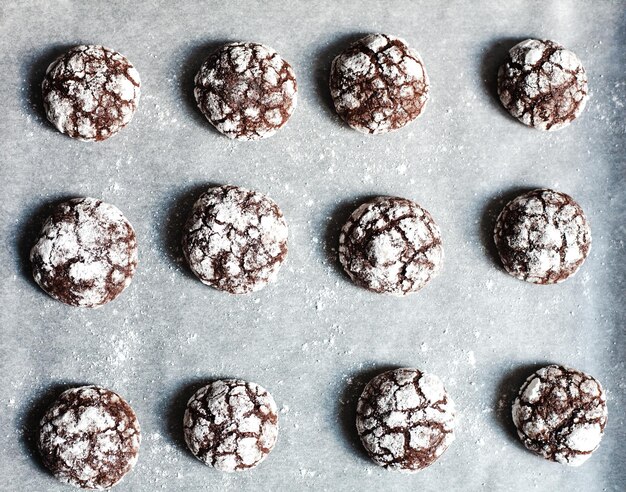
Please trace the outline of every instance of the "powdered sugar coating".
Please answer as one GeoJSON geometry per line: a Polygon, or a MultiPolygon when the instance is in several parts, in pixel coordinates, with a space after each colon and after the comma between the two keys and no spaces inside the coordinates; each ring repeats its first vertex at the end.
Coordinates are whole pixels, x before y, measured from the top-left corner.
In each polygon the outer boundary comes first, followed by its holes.
{"type": "Polygon", "coordinates": [[[194,94],[199,108],[209,121],[222,133],[230,138],[241,140],[257,140],[271,136],[286,123],[291,116],[297,104],[297,83],[292,67],[273,48],[257,43],[231,43],[223,47],[209,57],[202,66],[196,76],[194,94]]]}
{"type": "Polygon", "coordinates": [[[216,381],[198,390],[188,402],[184,418],[184,434],[187,445],[194,455],[206,464],[225,472],[241,471],[255,467],[263,461],[275,446],[278,434],[278,419],[276,403],[268,391],[257,384],[235,379],[216,381]]]}
{"type": "Polygon", "coordinates": [[[416,369],[404,368],[386,372],[377,376],[367,384],[358,402],[356,426],[363,445],[372,459],[378,464],[388,469],[404,472],[417,472],[435,462],[455,439],[454,430],[456,419],[455,407],[439,378],[433,375],[423,373],[416,369]]]}
{"type": "Polygon", "coordinates": [[[574,275],[582,265],[591,248],[591,231],[584,212],[571,197],[563,193],[547,189],[538,189],[519,196],[506,205],[498,217],[495,226],[494,239],[504,267],[507,272],[519,279],[538,284],[549,284],[561,282],[574,275]]]}
{"type": "Polygon", "coordinates": [[[37,240],[30,253],[34,279],[50,296],[72,306],[87,307],[98,307],[113,300],[130,284],[137,265],[137,245],[135,233],[130,223],[116,207],[94,198],[77,198],[59,205],[51,216],[45,222],[37,240]]]}
{"type": "Polygon", "coordinates": [[[215,288],[235,294],[241,294],[259,290],[276,279],[280,268],[287,255],[288,227],[281,210],[275,202],[261,193],[234,186],[222,186],[210,189],[198,199],[186,224],[183,239],[183,251],[192,271],[202,282],[215,288]]]}
{"type": "Polygon", "coordinates": [[[117,394],[109,390],[95,386],[86,386],[66,390],[45,414],[40,423],[39,448],[45,466],[62,482],[85,489],[106,489],[115,485],[133,468],[137,461],[141,438],[140,427],[135,414],[131,407],[117,394]]]}
{"type": "Polygon", "coordinates": [[[578,466],[585,462],[598,447],[602,438],[607,420],[606,396],[601,385],[595,378],[575,369],[557,365],[550,365],[539,370],[530,376],[522,386],[512,408],[512,416],[520,438],[528,449],[549,460],[572,466],[578,466]]]}
{"type": "Polygon", "coordinates": [[[383,34],[372,34],[354,43],[345,51],[334,59],[332,63],[330,81],[330,91],[337,111],[341,118],[353,128],[363,133],[380,134],[399,129],[420,116],[428,99],[429,91],[429,81],[420,55],[408,45],[403,39],[383,34]]]}
{"type": "Polygon", "coordinates": [[[346,272],[356,284],[376,292],[397,295],[403,295],[420,290],[433,278],[438,274],[442,266],[444,255],[440,231],[430,213],[416,203],[406,199],[394,197],[379,197],[371,201],[363,204],[354,211],[342,229],[339,238],[339,259],[346,272]]]}
{"type": "Polygon", "coordinates": [[[140,95],[140,77],[133,65],[121,54],[103,46],[93,45],[86,46],[82,45],[73,48],[53,62],[48,68],[42,84],[43,100],[46,113],[49,120],[59,131],[73,138],[86,141],[99,141],[104,140],[115,134],[130,122],[137,108],[140,95]]]}
{"type": "Polygon", "coordinates": [[[579,58],[573,53],[554,41],[546,40],[528,39],[511,48],[508,59],[500,68],[498,74],[498,91],[502,104],[511,114],[524,124],[542,130],[555,130],[565,127],[582,113],[588,98],[587,74],[579,58]]]}

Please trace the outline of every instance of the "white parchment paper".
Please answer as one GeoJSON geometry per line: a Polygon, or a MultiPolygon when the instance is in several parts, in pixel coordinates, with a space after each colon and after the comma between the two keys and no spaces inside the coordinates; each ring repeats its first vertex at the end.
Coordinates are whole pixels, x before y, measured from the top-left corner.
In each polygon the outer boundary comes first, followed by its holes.
{"type": "Polygon", "coordinates": [[[0,288],[0,490],[66,490],[43,469],[35,451],[34,432],[43,410],[65,388],[85,382],[115,389],[135,407],[144,433],[139,463],[117,490],[622,490],[626,489],[624,251],[626,208],[624,164],[625,39],[624,2],[490,2],[204,1],[104,2],[4,1],[0,7],[0,190],[1,283],[0,288]],[[117,205],[137,229],[141,263],[132,285],[119,299],[99,310],[71,309],[49,298],[32,281],[27,260],[29,248],[51,205],[74,196],[95,196],[117,205]],[[179,230],[193,202],[208,185],[231,183],[266,192],[282,207],[290,226],[290,252],[277,283],[251,296],[237,297],[215,291],[196,281],[182,261],[179,230]],[[386,368],[411,365],[440,376],[462,414],[455,443],[435,465],[412,477],[376,468],[363,454],[354,429],[355,401],[365,382],[386,368]],[[353,286],[336,265],[337,228],[364,198],[388,193],[414,199],[432,213],[442,229],[446,258],[442,274],[417,295],[402,299],[378,296],[353,286]],[[256,41],[271,45],[294,66],[300,89],[299,105],[287,126],[270,140],[253,143],[232,142],[214,131],[194,106],[191,88],[194,74],[205,57],[222,42],[235,40],[256,41]],[[421,53],[431,80],[431,100],[419,121],[394,134],[369,138],[348,128],[333,113],[327,88],[329,63],[348,43],[371,31],[400,35],[421,53]],[[510,403],[516,389],[530,372],[548,362],[568,364],[596,376],[609,392],[609,421],[601,447],[583,467],[574,470],[545,461],[526,451],[516,440],[510,419],[510,403]],[[39,86],[46,67],[58,54],[77,43],[102,43],[125,54],[139,70],[143,84],[139,109],[131,125],[107,142],[93,144],[74,141],[55,131],[43,116],[39,86]],[[519,190],[550,186],[572,195],[589,215],[593,238],[592,252],[578,275],[562,285],[538,287],[507,276],[494,258],[491,238],[494,216],[519,190]],[[259,468],[249,473],[225,475],[200,464],[183,446],[181,424],[186,399],[205,382],[224,376],[247,378],[269,389],[279,405],[281,426],[277,448],[259,468]],[[562,132],[543,133],[524,127],[501,109],[494,91],[497,68],[508,48],[528,36],[555,39],[577,53],[588,71],[592,97],[582,117],[562,132]]]}

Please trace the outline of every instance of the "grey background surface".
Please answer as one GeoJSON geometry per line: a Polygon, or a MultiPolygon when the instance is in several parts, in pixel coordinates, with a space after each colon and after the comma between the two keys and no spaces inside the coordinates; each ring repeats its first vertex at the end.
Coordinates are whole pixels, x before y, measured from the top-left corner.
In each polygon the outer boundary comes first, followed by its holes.
{"type": "Polygon", "coordinates": [[[0,286],[0,488],[8,490],[65,490],[42,468],[33,447],[33,432],[42,413],[63,388],[91,382],[115,389],[134,406],[144,432],[139,464],[116,490],[148,491],[159,490],[622,490],[626,489],[624,248],[625,232],[625,30],[624,2],[291,2],[154,2],[3,1],[0,7],[0,190],[1,281],[0,286]],[[52,203],[73,196],[96,196],[119,206],[137,230],[141,263],[131,287],[116,301],[98,310],[71,309],[47,297],[31,279],[26,255],[52,203]],[[181,259],[180,226],[194,200],[209,184],[237,184],[269,194],[282,207],[290,226],[290,254],[277,283],[256,294],[238,298],[212,290],[193,278],[181,259]],[[456,441],[438,463],[416,476],[397,475],[376,467],[364,457],[353,427],[355,400],[369,378],[385,369],[411,365],[441,376],[461,414],[456,441]],[[419,294],[402,299],[377,296],[353,286],[336,266],[337,230],[353,208],[370,195],[390,194],[412,198],[432,212],[442,230],[447,259],[442,274],[419,294]],[[224,41],[257,40],[273,47],[292,63],[299,81],[300,103],[288,125],[270,140],[239,144],[219,135],[193,107],[191,79],[205,57],[224,41]],[[403,37],[422,54],[433,88],[424,116],[401,132],[369,138],[347,128],[332,111],[326,86],[330,59],[362,34],[381,31],[403,37]],[[609,421],[601,447],[583,467],[574,469],[552,464],[527,452],[515,439],[509,416],[512,395],[530,371],[548,362],[565,363],[593,374],[606,386],[609,396],[609,421]],[[107,142],[96,144],[74,141],[55,131],[42,115],[39,85],[46,67],[61,51],[80,43],[106,44],[126,55],[140,72],[143,84],[139,109],[131,125],[107,142]],[[593,251],[577,276],[561,285],[540,288],[507,276],[494,259],[491,238],[494,215],[518,190],[551,186],[572,195],[584,208],[592,225],[593,251]],[[184,403],[201,384],[226,375],[255,381],[271,390],[281,410],[279,443],[268,459],[253,472],[227,476],[204,466],[185,449],[180,436],[184,403]],[[501,109],[493,91],[497,67],[511,45],[528,37],[549,37],[578,53],[589,74],[592,97],[582,118],[563,131],[546,134],[523,127],[501,109]]]}

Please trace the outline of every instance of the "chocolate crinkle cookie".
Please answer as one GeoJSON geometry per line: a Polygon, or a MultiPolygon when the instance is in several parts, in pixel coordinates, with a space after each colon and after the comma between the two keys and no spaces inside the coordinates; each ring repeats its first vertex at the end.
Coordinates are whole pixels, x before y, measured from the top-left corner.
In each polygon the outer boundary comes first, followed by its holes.
{"type": "Polygon", "coordinates": [[[140,95],[140,77],[133,65],[121,54],[103,46],[93,45],[86,46],[82,45],[73,48],[55,60],[48,68],[42,86],[44,107],[49,120],[59,131],[73,138],[86,141],[102,141],[115,134],[130,122],[137,108],[140,95]]]}
{"type": "Polygon", "coordinates": [[[440,379],[433,375],[423,373],[416,369],[404,368],[389,371],[377,376],[367,384],[358,402],[356,426],[362,443],[372,460],[385,468],[402,472],[417,472],[435,462],[455,439],[454,430],[456,422],[456,413],[453,401],[448,395],[440,379]]]}
{"type": "Polygon", "coordinates": [[[568,125],[582,113],[588,98],[587,74],[579,58],[573,53],[554,41],[546,40],[528,39],[511,48],[507,60],[500,68],[498,74],[498,94],[503,105],[513,116],[526,125],[542,130],[557,130],[568,125]]]}
{"type": "Polygon", "coordinates": [[[85,489],[107,489],[117,484],[136,465],[141,440],[140,427],[135,414],[131,407],[117,394],[110,390],[95,386],[85,386],[64,391],[46,413],[40,423],[39,448],[45,466],[62,482],[85,489]]]}
{"type": "Polygon", "coordinates": [[[513,421],[517,429],[519,438],[528,449],[549,460],[572,466],[578,466],[585,462],[598,447],[602,438],[607,420],[606,395],[600,383],[593,377],[575,369],[557,365],[550,365],[539,370],[530,376],[522,386],[512,408],[513,421]]]}
{"type": "Polygon", "coordinates": [[[516,278],[538,284],[549,284],[561,282],[575,274],[584,262],[591,248],[591,234],[589,224],[581,207],[568,195],[548,189],[538,189],[519,196],[507,204],[497,218],[494,235],[494,239],[503,265],[506,271],[516,278]]]}
{"type": "Polygon", "coordinates": [[[199,390],[189,400],[184,417],[184,435],[186,443],[193,454],[204,463],[224,472],[242,471],[256,467],[265,459],[275,446],[278,434],[278,419],[276,403],[269,392],[257,384],[235,379],[217,380],[199,390]]]}
{"type": "Polygon", "coordinates": [[[281,210],[275,202],[261,193],[234,186],[222,186],[209,189],[198,199],[186,224],[183,237],[183,251],[191,269],[202,282],[217,289],[234,294],[241,294],[260,290],[268,283],[274,281],[287,254],[288,227],[281,210]]]}
{"type": "Polygon", "coordinates": [[[372,34],[354,43],[332,62],[330,81],[330,91],[337,113],[352,128],[364,133],[381,134],[400,129],[421,115],[428,98],[429,92],[429,81],[420,55],[403,40],[393,36],[382,34],[372,34]]]}
{"type": "Polygon", "coordinates": [[[403,295],[418,291],[437,275],[442,267],[444,255],[440,231],[430,213],[414,202],[406,199],[394,197],[379,197],[362,205],[355,210],[342,228],[339,239],[339,261],[354,283],[375,292],[397,295],[403,295]]]}
{"type": "Polygon", "coordinates": [[[131,225],[121,212],[114,206],[93,198],[75,198],[58,206],[44,224],[36,243],[31,250],[30,257],[35,281],[52,297],[72,306],[95,308],[112,301],[129,285],[135,272],[137,264],[137,245],[135,233],[131,225]]]}
{"type": "Polygon", "coordinates": [[[210,56],[201,67],[195,78],[195,88],[194,93],[199,109],[216,129],[230,138],[241,140],[257,140],[271,136],[288,122],[297,104],[297,85],[294,72],[290,64],[271,48],[262,44],[238,42],[225,45],[210,56]]]}

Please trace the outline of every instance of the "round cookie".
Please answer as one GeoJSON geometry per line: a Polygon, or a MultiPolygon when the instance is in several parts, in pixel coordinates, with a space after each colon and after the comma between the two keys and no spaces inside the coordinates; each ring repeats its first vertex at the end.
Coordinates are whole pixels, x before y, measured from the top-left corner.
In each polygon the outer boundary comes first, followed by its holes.
{"type": "Polygon", "coordinates": [[[361,132],[371,134],[381,134],[400,129],[418,117],[422,112],[429,96],[429,81],[420,55],[408,45],[403,39],[383,34],[373,34],[360,39],[332,61],[330,80],[330,91],[337,113],[352,128],[361,132]]]}
{"type": "Polygon", "coordinates": [[[272,396],[263,388],[257,384],[235,379],[227,379],[213,382],[197,391],[188,402],[184,417],[184,436],[188,447],[197,458],[206,464],[224,472],[242,471],[256,467],[265,459],[275,446],[278,434],[278,417],[276,404],[272,396]]]}
{"type": "Polygon", "coordinates": [[[363,204],[354,211],[342,229],[339,238],[339,261],[354,283],[375,292],[396,295],[405,295],[419,290],[438,274],[442,266],[444,255],[440,231],[430,213],[414,202],[406,199],[394,197],[380,197],[363,204]]]}
{"type": "Polygon", "coordinates": [[[225,45],[210,56],[201,67],[195,78],[194,94],[200,110],[214,127],[229,138],[241,140],[257,140],[271,136],[279,129],[285,125],[295,109],[297,102],[297,85],[294,72],[290,64],[271,48],[262,44],[238,42],[225,45]]]}
{"type": "Polygon", "coordinates": [[[85,386],[64,391],[41,420],[38,446],[45,466],[62,482],[85,489],[107,489],[117,484],[136,464],[141,440],[140,427],[135,414],[131,407],[118,395],[110,390],[95,386],[85,386]]]}
{"type": "Polygon", "coordinates": [[[281,210],[275,202],[261,193],[234,186],[212,187],[198,199],[186,224],[183,237],[183,251],[191,269],[202,282],[217,289],[234,294],[241,294],[259,290],[276,279],[280,268],[287,255],[288,227],[281,210]]]}
{"type": "Polygon", "coordinates": [[[513,116],[526,125],[542,130],[557,130],[568,125],[581,114],[587,102],[588,96],[587,74],[579,58],[573,53],[554,41],[546,40],[528,39],[511,48],[506,62],[498,69],[498,94],[503,105],[513,116]]]}
{"type": "Polygon", "coordinates": [[[35,281],[52,297],[72,306],[95,308],[112,301],[130,284],[137,265],[137,245],[135,233],[130,223],[116,207],[93,198],[76,198],[57,206],[51,216],[46,220],[35,244],[31,250],[30,257],[35,281]]]}
{"type": "Polygon", "coordinates": [[[528,449],[549,460],[572,466],[578,466],[585,462],[599,446],[607,420],[606,395],[601,385],[595,378],[580,371],[559,365],[551,365],[534,372],[522,386],[512,408],[513,421],[517,429],[519,438],[528,449]]]}
{"type": "Polygon", "coordinates": [[[441,381],[435,376],[421,372],[416,369],[404,368],[389,371],[377,376],[367,384],[358,402],[356,425],[362,443],[371,459],[384,468],[404,472],[417,472],[435,462],[454,440],[454,429],[456,422],[456,413],[453,401],[449,397],[441,381]]]}
{"type": "Polygon", "coordinates": [[[516,278],[538,284],[549,284],[561,282],[575,274],[584,262],[591,248],[591,234],[589,225],[582,209],[571,197],[563,193],[547,189],[538,189],[519,196],[507,204],[497,218],[494,235],[494,239],[503,265],[506,271],[516,278]]]}
{"type": "Polygon", "coordinates": [[[140,77],[133,65],[122,55],[108,48],[97,45],[81,46],[73,48],[50,64],[42,84],[43,101],[46,114],[50,122],[61,132],[73,138],[85,141],[102,141],[117,133],[130,122],[137,108],[140,95],[140,77]]]}

